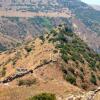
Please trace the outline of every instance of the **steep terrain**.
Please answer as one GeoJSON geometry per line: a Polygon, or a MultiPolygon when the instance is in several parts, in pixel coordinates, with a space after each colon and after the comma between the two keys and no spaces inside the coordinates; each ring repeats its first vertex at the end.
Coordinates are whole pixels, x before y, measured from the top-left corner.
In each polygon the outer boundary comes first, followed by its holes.
{"type": "Polygon", "coordinates": [[[0,13],[0,100],[34,100],[34,98],[52,98],[52,100],[100,100],[100,41],[100,11],[95,10],[90,6],[78,0],[23,0],[0,0],[0,10],[4,13],[0,13]],[[66,18],[67,13],[68,17],[66,18]]]}
{"type": "Polygon", "coordinates": [[[95,52],[100,53],[100,37],[98,36],[97,35],[97,34],[92,31],[88,28],[78,19],[74,17],[72,19],[72,24],[74,32],[83,40],[88,44],[88,46],[92,48],[93,50],[94,48],[94,51],[97,51],[95,52]]]}
{"type": "Polygon", "coordinates": [[[75,16],[79,19],[89,28],[93,31],[97,33],[98,33],[99,36],[100,33],[100,17],[99,19],[100,15],[100,11],[98,11],[94,9],[90,6],[84,3],[79,0],[73,0],[75,1],[71,0],[67,0],[65,3],[66,7],[67,5],[68,7],[72,12],[74,15],[75,13],[75,16]]]}
{"type": "Polygon", "coordinates": [[[13,98],[13,100],[24,100],[34,95],[42,92],[46,92],[53,93],[57,95],[57,97],[65,97],[69,94],[71,94],[75,95],[83,93],[84,90],[91,90],[96,88],[99,87],[100,83],[100,56],[98,55],[92,50],[79,38],[72,31],[68,26],[64,25],[60,25],[56,28],[55,28],[50,32],[45,34],[45,37],[41,36],[21,46],[6,52],[1,53],[0,56],[0,77],[1,86],[0,90],[1,92],[0,96],[0,100],[4,100],[5,97],[6,99],[7,100],[11,100],[9,99],[13,98]]]}
{"type": "Polygon", "coordinates": [[[74,13],[74,20],[72,20],[72,24],[74,22],[78,28],[78,31],[80,31],[75,33],[79,33],[81,38],[91,46],[93,47],[91,48],[95,48],[94,50],[98,52],[100,52],[100,43],[99,45],[100,41],[100,35],[99,37],[100,33],[100,11],[98,11],[94,9],[90,6],[84,3],[79,0],[58,0],[60,5],[61,3],[63,6],[64,7],[68,7],[69,9],[72,13],[73,15],[74,13]],[[88,38],[90,37],[90,34],[92,39],[88,38]],[[77,19],[77,23],[76,21],[77,19]],[[84,33],[84,37],[83,35],[84,33]],[[85,40],[84,38],[85,36],[85,40]]]}
{"type": "Polygon", "coordinates": [[[15,39],[13,39],[13,38],[8,36],[1,33],[0,34],[0,53],[2,51],[6,51],[7,50],[15,47],[19,45],[21,42],[15,39]]]}
{"type": "Polygon", "coordinates": [[[17,40],[16,41],[16,43],[14,41],[12,42],[15,43],[16,45],[18,41],[21,43],[26,41],[30,41],[33,37],[37,37],[38,36],[43,35],[43,33],[50,31],[52,28],[60,24],[61,23],[67,23],[69,18],[68,19],[66,18],[61,18],[57,17],[53,18],[45,17],[37,17],[29,18],[13,17],[1,17],[0,20],[0,31],[2,35],[0,38],[3,36],[3,39],[0,40],[0,44],[1,43],[3,47],[2,48],[4,47],[9,49],[11,47],[16,47],[12,44],[11,46],[7,46],[9,42],[10,44],[11,40],[17,40]],[[6,39],[8,40],[7,36],[8,37],[10,38],[8,42],[5,41],[6,39]],[[6,45],[5,46],[3,42],[4,40],[5,42],[6,45]]]}

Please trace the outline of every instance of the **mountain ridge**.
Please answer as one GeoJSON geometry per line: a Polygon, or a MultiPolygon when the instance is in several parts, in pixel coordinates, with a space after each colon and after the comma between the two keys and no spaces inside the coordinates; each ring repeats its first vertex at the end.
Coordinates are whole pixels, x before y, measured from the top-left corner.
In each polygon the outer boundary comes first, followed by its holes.
{"type": "Polygon", "coordinates": [[[17,94],[16,95],[12,95],[11,90],[9,95],[5,96],[5,95],[0,94],[1,96],[0,97],[4,98],[3,96],[11,98],[11,97],[15,100],[17,100],[19,97],[21,100],[29,98],[30,96],[30,91],[34,96],[34,92],[40,93],[39,91],[49,92],[54,93],[59,96],[64,96],[68,94],[73,94],[77,93],[78,94],[82,93],[86,90],[91,90],[97,88],[99,85],[100,80],[99,79],[100,71],[99,73],[100,56],[98,55],[85,44],[81,39],[76,36],[68,26],[64,25],[59,25],[58,27],[54,28],[51,32],[47,33],[43,36],[36,38],[31,41],[24,44],[14,49],[10,50],[6,52],[0,53],[0,61],[1,59],[0,66],[1,76],[0,80],[5,80],[3,84],[0,84],[2,87],[0,90],[2,93],[6,93],[3,91],[6,90],[7,95],[9,91],[8,87],[12,87],[13,85],[12,91],[17,94]],[[33,70],[33,72],[26,74],[29,70],[33,70]],[[8,86],[4,86],[4,83],[8,84],[8,86]],[[26,93],[28,88],[29,93],[26,93]],[[28,85],[30,86],[26,88],[25,86],[29,86],[28,85]],[[22,95],[22,93],[23,89],[24,91],[22,95]],[[29,83],[25,82],[28,81],[29,83]],[[58,90],[61,89],[61,91],[58,90]],[[14,79],[12,78],[15,77],[14,79]],[[16,98],[17,95],[17,99],[16,98]]]}

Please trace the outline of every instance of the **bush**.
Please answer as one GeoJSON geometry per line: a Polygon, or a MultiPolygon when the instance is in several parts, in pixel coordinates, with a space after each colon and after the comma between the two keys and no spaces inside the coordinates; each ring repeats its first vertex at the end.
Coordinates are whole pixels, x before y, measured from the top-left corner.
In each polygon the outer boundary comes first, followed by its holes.
{"type": "Polygon", "coordinates": [[[73,74],[75,74],[75,72],[74,68],[70,67],[69,66],[68,71],[69,71],[73,74]]]}
{"type": "Polygon", "coordinates": [[[76,82],[76,78],[70,74],[69,74],[65,76],[65,79],[72,84],[74,84],[75,86],[76,82]]]}
{"type": "Polygon", "coordinates": [[[43,43],[45,40],[44,36],[40,36],[40,38],[39,36],[40,40],[42,40],[43,43]]]}
{"type": "Polygon", "coordinates": [[[61,67],[62,72],[66,75],[67,73],[68,75],[68,72],[65,66],[62,64],[61,67]]]}
{"type": "Polygon", "coordinates": [[[96,60],[95,62],[94,60],[90,62],[90,66],[94,71],[96,69],[95,65],[96,67],[96,60]]]}
{"type": "Polygon", "coordinates": [[[81,80],[84,80],[84,76],[83,73],[80,73],[80,76],[81,80]]]}
{"type": "Polygon", "coordinates": [[[78,53],[74,52],[71,58],[74,62],[75,61],[80,60],[80,57],[78,53]]]}
{"type": "Polygon", "coordinates": [[[94,83],[92,84],[97,85],[97,82],[96,77],[92,72],[91,74],[91,80],[90,78],[91,83],[94,83]]]}
{"type": "Polygon", "coordinates": [[[61,56],[64,61],[67,62],[68,62],[69,59],[67,55],[66,54],[62,54],[62,56],[61,56]]]}
{"type": "Polygon", "coordinates": [[[47,93],[43,93],[38,95],[37,95],[30,98],[28,99],[31,100],[56,100],[56,98],[54,94],[47,93]]]}
{"type": "Polygon", "coordinates": [[[98,76],[98,80],[100,81],[100,76],[98,76]]]}
{"type": "Polygon", "coordinates": [[[58,34],[58,36],[57,40],[61,42],[61,43],[68,42],[68,41],[64,35],[65,34],[58,34]]]}
{"type": "Polygon", "coordinates": [[[25,47],[25,49],[27,52],[31,52],[32,50],[32,48],[25,47]]]}
{"type": "Polygon", "coordinates": [[[6,74],[6,68],[5,67],[3,68],[2,69],[1,73],[2,75],[3,78],[6,74]]]}
{"type": "Polygon", "coordinates": [[[80,70],[83,74],[84,72],[84,71],[82,67],[81,66],[80,70]]]}
{"type": "Polygon", "coordinates": [[[81,83],[81,87],[85,90],[88,88],[87,84],[83,83],[82,85],[81,83]]]}
{"type": "Polygon", "coordinates": [[[54,55],[55,54],[58,53],[58,50],[53,50],[54,55]]]}
{"type": "Polygon", "coordinates": [[[27,80],[19,80],[18,82],[18,86],[26,85],[27,86],[31,86],[31,85],[36,83],[36,79],[31,79],[27,80]]]}
{"type": "Polygon", "coordinates": [[[47,64],[48,62],[48,60],[44,59],[43,62],[43,64],[47,64]]]}

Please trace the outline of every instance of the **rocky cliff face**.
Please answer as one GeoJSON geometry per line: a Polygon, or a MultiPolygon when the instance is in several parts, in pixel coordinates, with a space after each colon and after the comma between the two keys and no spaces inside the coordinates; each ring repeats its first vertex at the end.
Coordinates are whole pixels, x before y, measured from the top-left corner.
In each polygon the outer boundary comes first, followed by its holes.
{"type": "Polygon", "coordinates": [[[100,98],[100,87],[96,89],[97,90],[86,92],[81,93],[78,95],[79,94],[75,95],[69,94],[68,96],[61,98],[63,97],[58,96],[57,99],[58,100],[99,100],[100,98]]]}

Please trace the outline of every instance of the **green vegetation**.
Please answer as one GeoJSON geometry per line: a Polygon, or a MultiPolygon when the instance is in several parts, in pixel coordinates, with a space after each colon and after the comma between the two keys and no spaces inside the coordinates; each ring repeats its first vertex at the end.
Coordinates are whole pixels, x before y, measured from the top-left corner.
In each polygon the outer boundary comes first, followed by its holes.
{"type": "Polygon", "coordinates": [[[91,74],[91,80],[90,78],[91,83],[94,83],[92,84],[97,85],[97,81],[96,77],[92,72],[91,74]]]}
{"type": "Polygon", "coordinates": [[[27,52],[31,52],[32,50],[32,48],[30,47],[25,47],[25,49],[27,52]]]}
{"type": "Polygon", "coordinates": [[[81,20],[85,25],[93,31],[98,33],[99,36],[100,34],[100,20],[99,15],[100,17],[100,11],[95,10],[91,7],[84,3],[79,1],[80,0],[76,0],[75,3],[70,2],[67,0],[66,1],[64,5],[66,4],[69,9],[75,14],[77,18],[81,20]]]}
{"type": "Polygon", "coordinates": [[[17,17],[4,17],[7,18],[11,21],[14,22],[14,21],[19,22],[19,19],[21,18],[17,17]]]}
{"type": "Polygon", "coordinates": [[[35,18],[31,18],[27,21],[32,22],[30,23],[34,25],[35,24],[36,24],[40,26],[41,27],[46,27],[49,31],[52,27],[52,23],[50,22],[52,22],[50,18],[42,17],[33,17],[35,18]]]}
{"type": "Polygon", "coordinates": [[[69,74],[63,77],[65,78],[65,79],[72,84],[74,84],[75,86],[76,82],[76,79],[73,75],[69,74]]]}
{"type": "Polygon", "coordinates": [[[39,36],[40,40],[42,40],[43,44],[45,40],[44,36],[39,36]]]}
{"type": "Polygon", "coordinates": [[[51,42],[56,43],[56,48],[60,49],[61,56],[64,61],[67,62],[69,61],[67,60],[71,60],[75,62],[76,62],[76,65],[78,61],[82,63],[83,65],[84,63],[84,58],[88,63],[89,65],[92,70],[96,70],[96,68],[99,68],[100,64],[100,63],[97,64],[98,61],[99,63],[100,56],[98,55],[92,50],[79,38],[73,33],[70,31],[68,31],[67,27],[65,27],[61,29],[61,27],[59,28],[60,32],[58,33],[57,33],[53,31],[50,33],[53,34],[53,32],[57,34],[56,36],[49,39],[49,41],[53,41],[51,42]]]}
{"type": "Polygon", "coordinates": [[[4,51],[8,49],[0,43],[0,51],[4,51]]]}
{"type": "MultiPolygon", "coordinates": [[[[97,54],[84,43],[83,40],[82,40],[76,35],[70,30],[72,29],[66,29],[69,28],[65,25],[60,25],[60,26],[55,29],[56,30],[50,31],[52,32],[48,35],[52,35],[48,37],[51,37],[47,39],[49,39],[49,42],[51,42],[55,45],[56,49],[59,49],[60,51],[60,55],[62,59],[63,62],[62,62],[64,65],[62,65],[62,70],[64,74],[64,79],[65,79],[72,84],[76,85],[76,80],[78,76],[80,78],[83,83],[84,79],[84,70],[85,70],[82,66],[83,65],[87,63],[89,67],[87,68],[90,69],[92,71],[96,71],[100,70],[100,55],[97,54]],[[69,61],[73,62],[76,66],[71,67],[70,65],[69,68],[66,64],[70,63],[69,62],[69,61]],[[80,65],[81,63],[81,66],[80,65]]],[[[92,75],[90,80],[89,79],[89,83],[91,81],[92,83],[96,85],[96,79],[95,75],[92,75]]],[[[83,84],[82,83],[82,88],[86,89],[87,86],[83,84]]]]}
{"type": "Polygon", "coordinates": [[[43,93],[38,95],[37,95],[30,98],[28,99],[31,100],[56,100],[56,98],[54,94],[48,93],[43,93]]]}
{"type": "Polygon", "coordinates": [[[61,56],[64,61],[67,62],[68,62],[69,59],[67,55],[66,54],[62,54],[62,56],[61,56]]]}
{"type": "Polygon", "coordinates": [[[4,67],[0,69],[1,76],[4,77],[6,74],[6,68],[4,67]]]}
{"type": "Polygon", "coordinates": [[[54,55],[55,54],[58,53],[58,50],[53,50],[54,55]]]}
{"type": "Polygon", "coordinates": [[[87,88],[87,84],[83,83],[82,82],[81,86],[85,91],[87,88]]]}
{"type": "Polygon", "coordinates": [[[36,79],[28,79],[26,80],[18,80],[18,86],[27,85],[25,86],[30,86],[34,84],[36,84],[36,79]]]}

